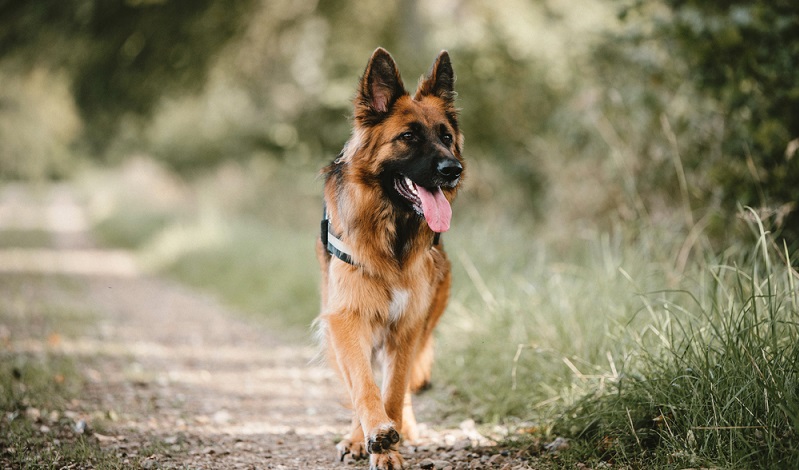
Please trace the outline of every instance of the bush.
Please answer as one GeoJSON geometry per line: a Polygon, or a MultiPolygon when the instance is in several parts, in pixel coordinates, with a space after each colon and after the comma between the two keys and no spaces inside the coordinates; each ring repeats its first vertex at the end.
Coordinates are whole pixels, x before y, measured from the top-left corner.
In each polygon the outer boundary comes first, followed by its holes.
{"type": "Polygon", "coordinates": [[[660,75],[671,75],[673,84],[687,78],[702,96],[713,101],[714,111],[722,120],[716,131],[692,136],[696,153],[688,158],[709,174],[711,185],[703,189],[702,198],[718,197],[730,213],[737,210],[738,204],[759,208],[761,217],[766,217],[771,229],[778,230],[797,249],[796,238],[799,233],[799,213],[795,204],[799,199],[799,117],[799,83],[796,79],[796,71],[799,67],[799,4],[791,1],[730,0],[647,0],[623,14],[635,32],[626,38],[640,50],[654,39],[666,53],[656,66],[660,75]],[[719,152],[715,155],[701,150],[715,147],[719,152]],[[699,163],[709,157],[710,165],[699,163]]]}
{"type": "Polygon", "coordinates": [[[718,261],[710,260],[692,288],[644,294],[642,313],[654,320],[648,333],[641,336],[634,358],[605,392],[591,394],[563,413],[558,430],[591,441],[596,456],[605,459],[651,459],[657,462],[678,462],[682,465],[739,468],[796,468],[799,464],[799,371],[797,367],[799,334],[795,273],[786,261],[772,263],[776,253],[767,247],[768,237],[763,231],[753,253],[738,255],[718,261]]]}

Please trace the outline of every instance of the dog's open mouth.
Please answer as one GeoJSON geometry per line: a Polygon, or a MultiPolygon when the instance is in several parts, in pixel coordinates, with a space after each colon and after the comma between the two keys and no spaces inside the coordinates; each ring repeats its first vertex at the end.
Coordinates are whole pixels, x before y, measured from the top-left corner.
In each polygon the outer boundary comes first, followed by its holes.
{"type": "Polygon", "coordinates": [[[444,195],[440,187],[426,188],[416,184],[409,178],[403,175],[398,175],[395,179],[394,184],[395,188],[399,194],[409,201],[414,210],[421,215],[423,215],[429,226],[435,232],[444,232],[449,229],[452,214],[450,204],[444,195]]]}

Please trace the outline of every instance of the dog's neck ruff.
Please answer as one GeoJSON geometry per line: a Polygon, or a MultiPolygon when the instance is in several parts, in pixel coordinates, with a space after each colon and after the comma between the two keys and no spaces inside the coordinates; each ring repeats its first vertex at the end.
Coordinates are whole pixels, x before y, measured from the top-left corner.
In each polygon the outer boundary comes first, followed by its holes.
{"type": "MultiPolygon", "coordinates": [[[[358,266],[353,260],[350,249],[346,243],[341,240],[340,236],[336,235],[332,230],[328,212],[325,204],[323,207],[323,218],[321,224],[321,241],[328,253],[349,264],[354,266],[358,266]]],[[[440,233],[435,233],[433,242],[433,246],[439,245],[440,240],[440,233]]]]}

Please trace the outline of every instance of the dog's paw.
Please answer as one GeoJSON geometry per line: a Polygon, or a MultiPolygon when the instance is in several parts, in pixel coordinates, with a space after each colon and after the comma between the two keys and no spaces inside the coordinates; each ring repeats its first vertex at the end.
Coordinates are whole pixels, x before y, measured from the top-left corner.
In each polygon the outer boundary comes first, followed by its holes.
{"type": "Polygon", "coordinates": [[[405,468],[403,460],[399,452],[393,450],[386,453],[375,454],[373,453],[370,457],[370,470],[401,470],[405,468]]]}
{"type": "Polygon", "coordinates": [[[391,449],[396,450],[398,442],[400,441],[400,434],[396,430],[392,424],[384,424],[372,430],[367,439],[367,451],[371,454],[381,454],[386,453],[391,449]]]}
{"type": "Polygon", "coordinates": [[[348,462],[352,460],[359,460],[364,458],[368,455],[365,448],[363,441],[353,442],[349,439],[345,439],[336,444],[337,456],[337,462],[348,462]]]}

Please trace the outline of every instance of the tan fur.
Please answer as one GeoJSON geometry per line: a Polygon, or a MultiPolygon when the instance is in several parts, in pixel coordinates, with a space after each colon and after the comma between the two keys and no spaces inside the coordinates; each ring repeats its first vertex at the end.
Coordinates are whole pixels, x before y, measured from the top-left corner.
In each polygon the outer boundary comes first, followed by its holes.
{"type": "MultiPolygon", "coordinates": [[[[433,356],[433,331],[447,304],[450,285],[450,264],[441,244],[433,245],[434,234],[423,221],[407,237],[402,253],[397,253],[398,224],[418,215],[402,213],[387,199],[384,189],[374,181],[383,163],[396,157],[401,144],[394,138],[412,121],[431,128],[444,125],[454,136],[454,154],[460,161],[461,134],[451,125],[455,112],[451,96],[435,93],[437,67],[443,56],[449,66],[448,56],[441,55],[415,95],[389,96],[380,83],[370,83],[370,68],[382,50],[378,48],[362,79],[361,91],[355,105],[355,119],[353,135],[338,160],[325,169],[324,197],[332,229],[352,250],[353,266],[329,255],[320,240],[316,245],[322,273],[322,308],[317,322],[324,333],[328,358],[345,385],[354,413],[351,435],[337,446],[340,458],[349,453],[358,458],[371,454],[371,468],[401,468],[402,462],[392,431],[400,432],[405,439],[412,440],[417,438],[416,423],[411,405],[410,392],[426,386],[430,379],[433,356]],[[376,384],[372,368],[374,358],[382,360],[382,388],[376,384]],[[365,124],[360,114],[370,112],[383,118],[377,123],[365,124]]],[[[458,187],[443,189],[448,200],[453,200],[458,187]]]]}

